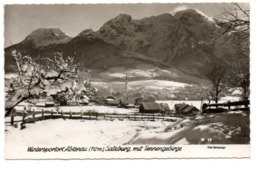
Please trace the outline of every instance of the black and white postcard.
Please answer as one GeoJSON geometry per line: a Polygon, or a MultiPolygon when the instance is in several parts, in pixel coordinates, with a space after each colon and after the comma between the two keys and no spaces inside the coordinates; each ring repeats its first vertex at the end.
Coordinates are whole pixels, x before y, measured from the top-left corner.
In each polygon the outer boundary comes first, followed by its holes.
{"type": "Polygon", "coordinates": [[[161,3],[125,4],[5,4],[4,11],[5,111],[4,126],[6,159],[125,159],[182,158],[250,158],[250,40],[250,3],[233,3],[161,3]]]}

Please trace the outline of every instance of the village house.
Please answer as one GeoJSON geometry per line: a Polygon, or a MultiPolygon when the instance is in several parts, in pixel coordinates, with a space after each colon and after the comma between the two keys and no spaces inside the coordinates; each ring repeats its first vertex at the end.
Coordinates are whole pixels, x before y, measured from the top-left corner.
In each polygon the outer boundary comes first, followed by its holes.
{"type": "Polygon", "coordinates": [[[116,100],[116,98],[112,96],[107,96],[105,100],[104,101],[105,105],[112,106],[118,106],[119,104],[119,100],[116,100]]]}
{"type": "Polygon", "coordinates": [[[182,103],[184,104],[175,104],[175,112],[178,114],[193,115],[197,114],[201,111],[195,107],[191,105],[186,104],[182,103]]]}
{"type": "Polygon", "coordinates": [[[159,104],[158,103],[150,102],[145,102],[141,103],[141,104],[139,108],[139,112],[142,113],[159,113],[161,110],[161,108],[159,104]]]}
{"type": "Polygon", "coordinates": [[[118,106],[122,108],[135,108],[134,101],[131,99],[120,99],[119,104],[118,106]]]}

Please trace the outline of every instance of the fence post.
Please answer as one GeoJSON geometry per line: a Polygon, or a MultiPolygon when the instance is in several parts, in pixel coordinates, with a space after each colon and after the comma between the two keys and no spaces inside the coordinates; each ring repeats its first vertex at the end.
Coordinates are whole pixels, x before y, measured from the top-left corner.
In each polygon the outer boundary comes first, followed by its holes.
{"type": "Polygon", "coordinates": [[[61,117],[64,119],[63,109],[62,111],[61,109],[61,117]]]}
{"type": "Polygon", "coordinates": [[[22,122],[24,123],[26,115],[26,107],[24,105],[24,112],[22,122]]]}
{"type": "Polygon", "coordinates": [[[227,104],[228,106],[228,110],[230,110],[230,102],[229,100],[227,104]]]}
{"type": "Polygon", "coordinates": [[[72,111],[70,111],[70,118],[72,118],[72,111]]]}
{"type": "Polygon", "coordinates": [[[34,109],[32,110],[33,116],[32,114],[34,120],[35,116],[35,112],[34,109]]]}
{"type": "Polygon", "coordinates": [[[14,122],[14,115],[12,111],[11,116],[11,126],[13,126],[14,122]]]}
{"type": "Polygon", "coordinates": [[[44,116],[44,110],[42,109],[41,113],[42,111],[42,119],[44,116]]]}
{"type": "Polygon", "coordinates": [[[24,105],[24,112],[22,121],[20,125],[20,130],[24,129],[26,127],[25,124],[25,119],[27,111],[26,112],[26,108],[24,105]]]}

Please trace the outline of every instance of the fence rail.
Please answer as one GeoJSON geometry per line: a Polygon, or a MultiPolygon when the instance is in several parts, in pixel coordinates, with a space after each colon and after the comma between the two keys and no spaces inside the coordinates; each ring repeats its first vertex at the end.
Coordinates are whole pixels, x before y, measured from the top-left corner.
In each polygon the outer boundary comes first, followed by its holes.
{"type": "Polygon", "coordinates": [[[202,108],[202,112],[206,113],[207,112],[214,112],[230,110],[249,110],[250,101],[248,100],[244,101],[228,102],[224,103],[208,104],[203,104],[202,108]],[[212,108],[213,106],[213,110],[212,108]],[[242,106],[244,107],[241,107],[242,106]],[[229,109],[226,109],[227,108],[229,109]]]}
{"type": "Polygon", "coordinates": [[[6,122],[6,123],[10,123],[12,125],[16,122],[21,122],[22,124],[29,123],[33,123],[37,121],[51,119],[60,119],[58,118],[66,119],[70,119],[91,120],[97,120],[97,121],[102,120],[115,121],[113,120],[126,121],[156,121],[160,120],[174,122],[180,119],[180,117],[177,117],[172,114],[144,114],[140,113],[130,114],[116,114],[94,113],[86,112],[80,111],[82,112],[62,111],[48,111],[43,109],[38,111],[32,110],[26,110],[26,108],[23,110],[14,112],[11,116],[11,118],[10,122],[6,122]],[[17,120],[14,119],[19,116],[23,119],[17,120]]]}

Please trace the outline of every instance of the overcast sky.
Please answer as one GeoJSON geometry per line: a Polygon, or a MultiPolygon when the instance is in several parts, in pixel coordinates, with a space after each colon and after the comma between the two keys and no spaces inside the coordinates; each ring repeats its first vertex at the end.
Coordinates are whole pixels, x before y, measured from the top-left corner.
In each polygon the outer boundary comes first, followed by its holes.
{"type": "Polygon", "coordinates": [[[200,3],[195,4],[189,3],[183,4],[100,4],[78,5],[5,5],[5,47],[21,42],[24,38],[34,30],[38,28],[59,28],[68,35],[74,37],[83,30],[87,28],[91,28],[97,30],[107,21],[116,16],[123,13],[131,15],[133,19],[140,19],[146,17],[172,12],[178,9],[189,8],[193,8],[197,9],[210,17],[220,15],[224,7],[232,6],[228,3],[200,3]]]}

